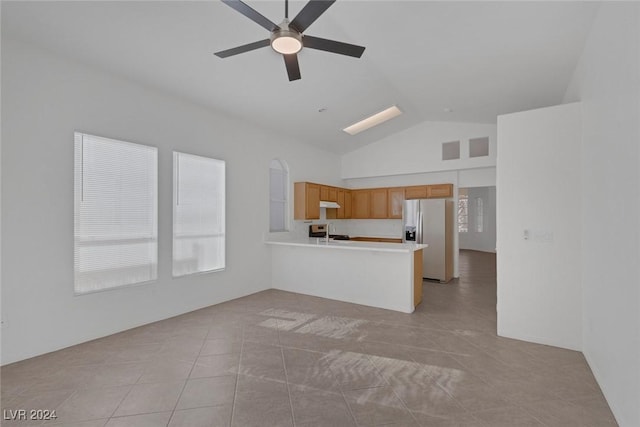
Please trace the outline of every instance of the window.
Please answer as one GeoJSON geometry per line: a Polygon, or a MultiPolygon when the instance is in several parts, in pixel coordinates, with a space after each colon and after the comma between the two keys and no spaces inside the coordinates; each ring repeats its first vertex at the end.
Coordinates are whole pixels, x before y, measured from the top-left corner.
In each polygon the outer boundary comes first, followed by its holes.
{"type": "Polygon", "coordinates": [[[460,141],[454,141],[442,143],[442,160],[449,160],[460,159],[460,141]]]}
{"type": "Polygon", "coordinates": [[[287,231],[288,193],[288,170],[285,162],[278,159],[273,159],[270,165],[270,179],[269,183],[270,187],[270,231],[273,232],[287,231]]]}
{"type": "Polygon", "coordinates": [[[468,232],[468,195],[465,193],[459,193],[458,204],[457,216],[458,220],[458,232],[464,233],[468,232]]]}
{"type": "Polygon", "coordinates": [[[82,294],[157,279],[157,148],[109,139],[76,132],[74,138],[74,285],[76,294],[82,294]]]}
{"type": "Polygon", "coordinates": [[[225,269],[225,161],[177,152],[174,152],[173,225],[173,276],[181,276],[194,273],[225,269]]]}
{"type": "Polygon", "coordinates": [[[475,199],[475,231],[480,233],[483,232],[483,199],[479,197],[475,199]]]}
{"type": "Polygon", "coordinates": [[[488,156],[489,154],[489,137],[483,137],[481,138],[473,138],[469,140],[469,158],[488,156]]]}

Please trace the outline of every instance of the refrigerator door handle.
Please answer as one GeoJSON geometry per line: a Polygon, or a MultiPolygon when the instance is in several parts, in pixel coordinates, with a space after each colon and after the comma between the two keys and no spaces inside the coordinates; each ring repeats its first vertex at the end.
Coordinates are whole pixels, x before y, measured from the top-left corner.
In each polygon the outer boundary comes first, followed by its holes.
{"type": "Polygon", "coordinates": [[[421,211],[418,211],[417,215],[416,234],[416,243],[418,244],[422,244],[423,242],[423,215],[421,211]]]}

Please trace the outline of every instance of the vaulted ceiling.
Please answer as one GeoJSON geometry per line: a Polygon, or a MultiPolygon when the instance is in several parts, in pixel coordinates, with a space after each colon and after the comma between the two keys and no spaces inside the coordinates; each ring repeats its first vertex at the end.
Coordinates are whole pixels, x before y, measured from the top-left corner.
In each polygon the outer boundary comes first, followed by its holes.
{"type": "MultiPolygon", "coordinates": [[[[140,1],[2,2],[2,37],[24,41],[211,108],[338,153],[347,152],[425,121],[451,121],[495,123],[497,115],[560,103],[581,52],[598,4],[593,2],[560,1],[540,2],[372,1],[338,0],[305,32],[311,35],[361,45],[367,48],[360,59],[305,48],[298,54],[302,79],[289,83],[282,57],[268,47],[221,60],[212,53],[269,37],[266,30],[219,1],[140,1]],[[405,112],[400,117],[354,137],[342,132],[343,127],[394,104],[405,112]]],[[[248,4],[277,24],[284,18],[284,1],[245,0],[248,4]]],[[[289,16],[293,18],[306,2],[290,1],[289,16]]]]}

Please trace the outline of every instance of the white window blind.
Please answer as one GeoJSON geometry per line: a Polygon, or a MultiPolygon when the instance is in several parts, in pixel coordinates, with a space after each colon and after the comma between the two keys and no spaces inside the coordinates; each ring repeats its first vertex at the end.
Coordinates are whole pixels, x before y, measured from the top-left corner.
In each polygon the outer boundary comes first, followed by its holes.
{"type": "Polygon", "coordinates": [[[74,182],[74,290],[79,294],[153,280],[157,279],[157,148],[99,137],[76,132],[74,136],[75,142],[74,182]]]}
{"type": "Polygon", "coordinates": [[[458,232],[463,233],[468,232],[468,194],[460,192],[458,202],[457,216],[458,222],[458,232]]]}
{"type": "Polygon", "coordinates": [[[225,161],[177,152],[174,152],[173,229],[173,276],[179,276],[208,271],[225,269],[225,161]]]}
{"type": "Polygon", "coordinates": [[[476,204],[475,209],[476,210],[475,215],[475,223],[476,221],[475,227],[475,231],[480,233],[483,232],[484,217],[483,212],[484,212],[483,203],[483,199],[479,197],[475,199],[476,204]]]}
{"type": "Polygon", "coordinates": [[[286,215],[288,208],[287,198],[288,188],[288,172],[285,164],[281,160],[273,159],[270,165],[270,179],[269,183],[270,187],[270,232],[287,231],[287,226],[286,215]]]}

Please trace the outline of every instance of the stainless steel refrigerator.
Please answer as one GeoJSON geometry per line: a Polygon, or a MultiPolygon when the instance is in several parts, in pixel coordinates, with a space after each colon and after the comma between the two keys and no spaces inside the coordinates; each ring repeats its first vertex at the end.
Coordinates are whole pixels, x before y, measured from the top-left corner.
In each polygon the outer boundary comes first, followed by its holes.
{"type": "Polygon", "coordinates": [[[423,243],[429,246],[423,250],[423,278],[438,280],[444,283],[449,281],[453,276],[453,230],[454,214],[452,201],[443,199],[416,199],[414,200],[405,200],[403,208],[403,228],[404,232],[403,241],[408,242],[423,243]]]}

